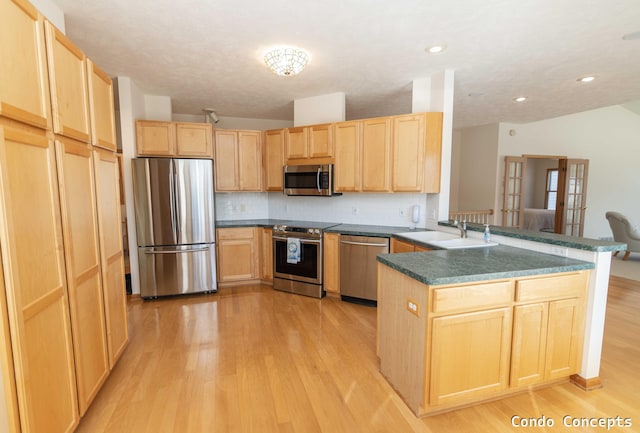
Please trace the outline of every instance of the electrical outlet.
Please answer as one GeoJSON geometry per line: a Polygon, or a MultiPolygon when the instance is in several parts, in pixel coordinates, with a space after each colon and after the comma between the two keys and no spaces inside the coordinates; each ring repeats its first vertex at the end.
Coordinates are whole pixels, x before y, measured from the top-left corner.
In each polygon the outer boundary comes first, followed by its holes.
{"type": "Polygon", "coordinates": [[[405,209],[401,208],[399,210],[399,215],[403,217],[407,215],[406,214],[405,209]]]}
{"type": "Polygon", "coordinates": [[[562,256],[568,256],[568,248],[565,247],[553,246],[551,248],[551,254],[562,256]]]}
{"type": "Polygon", "coordinates": [[[357,215],[359,214],[359,210],[358,207],[353,206],[352,209],[352,215],[357,215]]]}
{"type": "Polygon", "coordinates": [[[246,206],[245,204],[241,204],[240,206],[240,210],[241,212],[245,212],[246,210],[246,206]]]}
{"type": "Polygon", "coordinates": [[[420,317],[420,311],[419,304],[411,299],[409,298],[408,298],[406,303],[406,307],[408,311],[418,317],[420,317]]]}

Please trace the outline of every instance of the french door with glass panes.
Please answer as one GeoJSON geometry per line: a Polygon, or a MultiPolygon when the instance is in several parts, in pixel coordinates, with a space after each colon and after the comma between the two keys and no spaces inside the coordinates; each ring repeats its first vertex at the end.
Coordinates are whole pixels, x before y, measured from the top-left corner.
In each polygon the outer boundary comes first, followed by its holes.
{"type": "Polygon", "coordinates": [[[524,191],[526,164],[526,157],[506,156],[505,162],[504,198],[502,212],[502,225],[506,227],[515,227],[522,228],[522,224],[524,207],[524,191]]]}
{"type": "Polygon", "coordinates": [[[586,202],[588,170],[589,161],[585,159],[559,159],[559,166],[558,199],[556,206],[555,232],[565,234],[571,236],[583,236],[586,202]]]}

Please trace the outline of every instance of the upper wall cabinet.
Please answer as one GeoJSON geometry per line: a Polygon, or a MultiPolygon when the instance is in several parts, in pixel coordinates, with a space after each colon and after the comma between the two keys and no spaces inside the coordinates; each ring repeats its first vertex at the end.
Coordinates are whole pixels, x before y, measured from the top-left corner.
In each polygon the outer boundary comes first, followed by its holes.
{"type": "Polygon", "coordinates": [[[264,184],[265,191],[283,191],[283,172],[284,158],[285,136],[285,129],[264,131],[263,140],[264,145],[263,152],[264,184]]]}
{"type": "Polygon", "coordinates": [[[303,127],[290,128],[286,130],[285,141],[285,145],[286,153],[285,157],[288,164],[297,164],[314,163],[310,159],[327,158],[333,158],[334,154],[333,141],[333,124],[322,124],[303,127]]]}
{"type": "Polygon", "coordinates": [[[25,0],[2,0],[0,4],[0,59],[0,115],[48,130],[51,126],[49,87],[43,30],[43,17],[32,5],[25,0]]]}
{"type": "Polygon", "coordinates": [[[391,156],[391,121],[389,117],[337,123],[335,127],[335,147],[336,151],[335,162],[335,190],[342,192],[389,192],[391,188],[390,180],[391,166],[390,162],[391,156]]]}
{"type": "Polygon", "coordinates": [[[138,156],[151,156],[213,158],[212,146],[212,129],[210,124],[205,123],[172,122],[160,121],[136,120],[136,147],[138,156]]]}
{"type": "Polygon", "coordinates": [[[410,115],[396,116],[392,117],[393,145],[392,191],[397,192],[418,192],[435,193],[439,192],[440,184],[441,143],[442,131],[442,113],[420,113],[410,115]]]}
{"type": "Polygon", "coordinates": [[[45,31],[51,95],[51,102],[54,132],[71,138],[90,143],[90,127],[87,82],[86,58],[83,52],[79,49],[63,34],[49,22],[45,20],[45,31]]]}
{"type": "Polygon", "coordinates": [[[215,185],[216,191],[226,192],[239,191],[262,191],[262,132],[256,131],[215,129],[215,185]]]}
{"type": "Polygon", "coordinates": [[[86,60],[87,69],[89,101],[91,123],[91,141],[93,145],[110,150],[117,150],[117,145],[114,112],[114,101],[112,79],[89,59],[86,60]]]}

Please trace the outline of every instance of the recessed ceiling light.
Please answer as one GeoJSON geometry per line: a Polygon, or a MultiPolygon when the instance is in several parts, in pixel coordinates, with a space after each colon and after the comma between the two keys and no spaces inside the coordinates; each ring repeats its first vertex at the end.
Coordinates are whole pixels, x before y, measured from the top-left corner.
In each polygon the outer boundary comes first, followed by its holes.
{"type": "Polygon", "coordinates": [[[438,44],[440,45],[434,45],[426,48],[425,51],[428,53],[435,54],[443,52],[446,48],[446,45],[442,44],[438,44]]]}
{"type": "Polygon", "coordinates": [[[584,76],[586,77],[582,77],[576,80],[579,82],[588,83],[596,79],[595,78],[594,76],[584,76]]]}
{"type": "Polygon", "coordinates": [[[523,102],[527,100],[527,97],[523,96],[519,96],[521,97],[517,97],[512,100],[515,102],[523,102]]]}

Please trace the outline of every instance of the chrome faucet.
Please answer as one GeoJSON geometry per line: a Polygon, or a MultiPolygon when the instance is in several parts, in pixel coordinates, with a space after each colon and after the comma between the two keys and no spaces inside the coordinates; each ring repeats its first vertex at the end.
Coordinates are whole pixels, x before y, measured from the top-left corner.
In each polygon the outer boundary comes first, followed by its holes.
{"type": "Polygon", "coordinates": [[[467,238],[467,228],[466,221],[458,222],[459,221],[454,221],[454,223],[456,226],[460,231],[460,237],[463,238],[467,238]]]}

